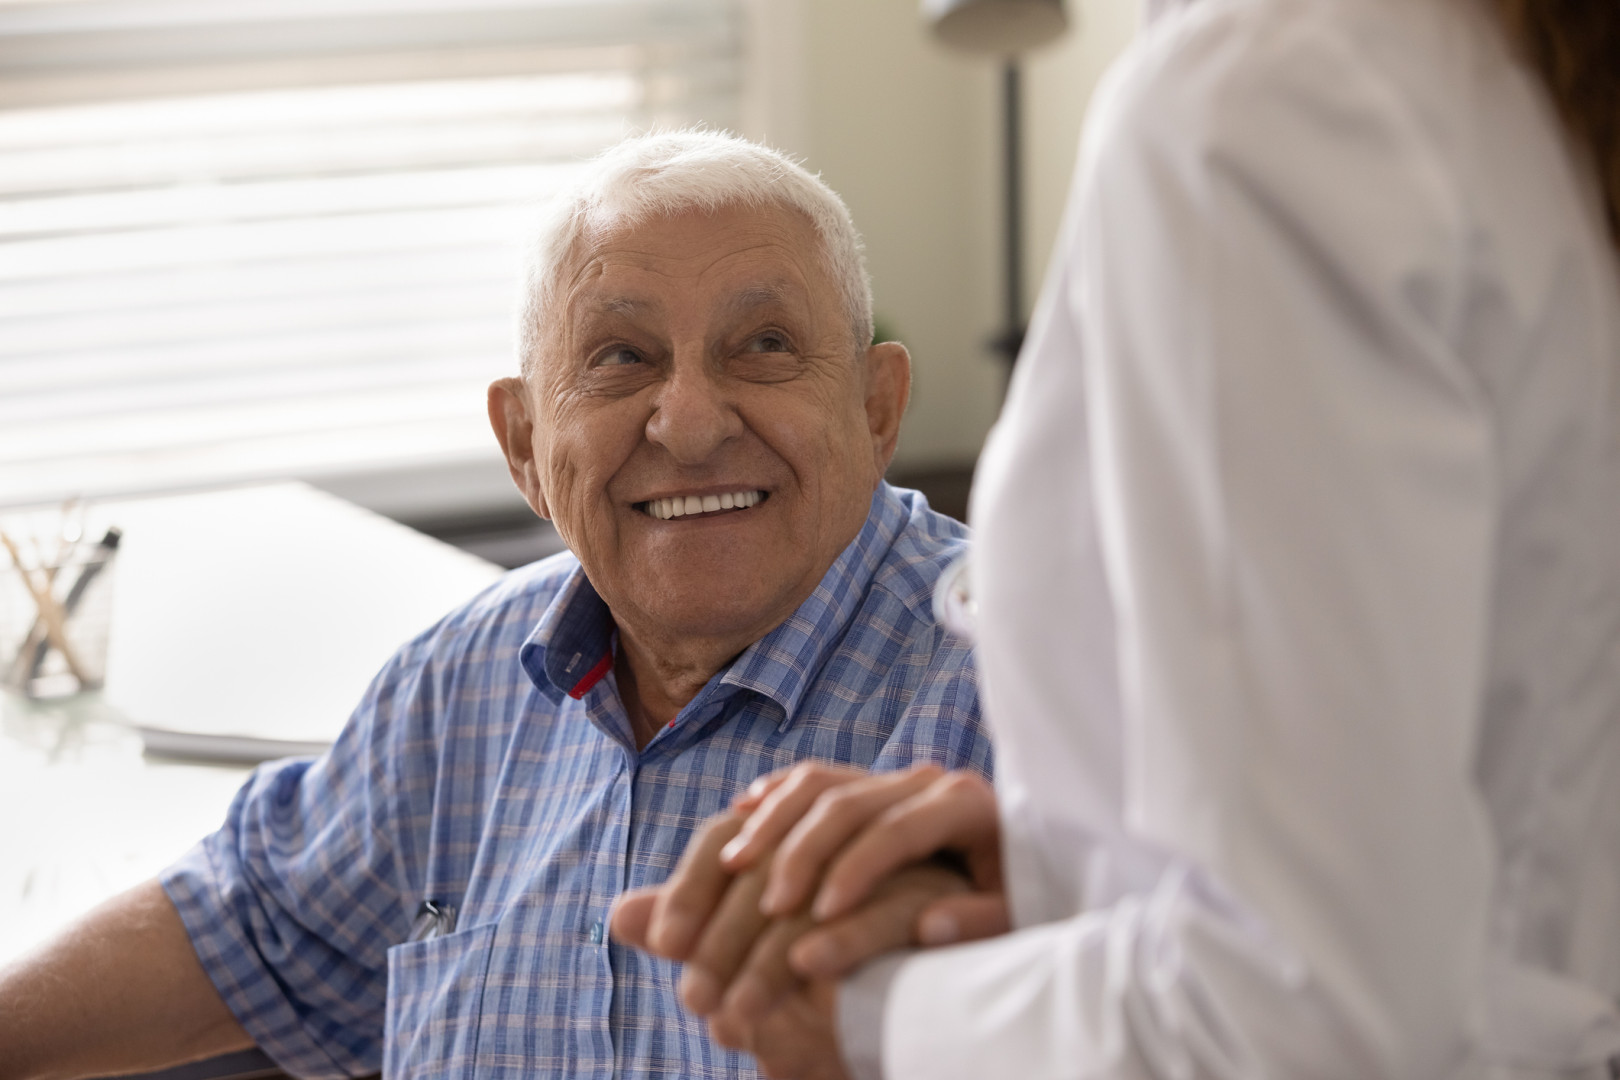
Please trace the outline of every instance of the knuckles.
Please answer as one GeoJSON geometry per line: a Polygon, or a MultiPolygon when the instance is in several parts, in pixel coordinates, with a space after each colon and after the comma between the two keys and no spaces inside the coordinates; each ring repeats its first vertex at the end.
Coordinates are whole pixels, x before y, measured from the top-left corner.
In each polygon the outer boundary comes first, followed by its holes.
{"type": "Polygon", "coordinates": [[[846,824],[860,813],[861,801],[858,793],[851,792],[844,788],[837,788],[824,793],[818,799],[813,812],[818,819],[834,824],[846,824]]]}
{"type": "Polygon", "coordinates": [[[819,791],[831,785],[847,783],[861,771],[845,766],[836,766],[814,761],[800,761],[789,770],[783,785],[785,794],[797,794],[807,791],[819,791]]]}
{"type": "Polygon", "coordinates": [[[994,806],[993,789],[977,774],[964,771],[943,772],[931,786],[928,794],[933,800],[974,804],[981,808],[994,806]]]}

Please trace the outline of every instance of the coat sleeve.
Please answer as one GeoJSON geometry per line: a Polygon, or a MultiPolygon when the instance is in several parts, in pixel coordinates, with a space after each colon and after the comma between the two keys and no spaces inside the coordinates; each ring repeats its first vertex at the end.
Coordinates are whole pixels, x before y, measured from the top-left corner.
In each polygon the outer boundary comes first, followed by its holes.
{"type": "MultiPolygon", "coordinates": [[[[1000,437],[1028,446],[1083,413],[1090,453],[1082,463],[1010,452],[1010,470],[1045,480],[1046,498],[975,501],[984,558],[1001,566],[1040,566],[1037,548],[1069,542],[1042,519],[1058,520],[1068,469],[1084,471],[1113,621],[1118,684],[1120,834],[1157,870],[1104,905],[973,946],[922,953],[873,974],[883,995],[882,1071],[892,1080],[967,1078],[1438,1077],[1469,1073],[1494,868],[1489,824],[1473,780],[1497,509],[1491,410],[1476,378],[1448,342],[1467,289],[1459,201],[1402,100],[1351,42],[1311,14],[1258,26],[1241,13],[1259,5],[1219,5],[1145,41],[1094,105],[1071,207],[1072,230],[1039,319],[1069,322],[1082,355],[1030,351],[1000,437]],[[1082,387],[1084,400],[1051,400],[1061,386],[1082,387]]],[[[1036,718],[996,715],[998,680],[1060,685],[1073,673],[1029,664],[1025,640],[1072,633],[1062,599],[1017,611],[998,610],[986,586],[982,658],[1001,768],[1039,750],[1036,718]]]]}

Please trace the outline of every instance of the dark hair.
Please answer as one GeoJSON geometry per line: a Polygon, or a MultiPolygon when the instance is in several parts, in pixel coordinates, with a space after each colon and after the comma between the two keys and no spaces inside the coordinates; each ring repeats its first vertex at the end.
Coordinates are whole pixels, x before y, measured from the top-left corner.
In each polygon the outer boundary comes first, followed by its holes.
{"type": "Polygon", "coordinates": [[[1620,0],[1492,0],[1509,37],[1545,81],[1565,123],[1589,152],[1595,165],[1605,202],[1611,239],[1620,247],[1620,0]]]}

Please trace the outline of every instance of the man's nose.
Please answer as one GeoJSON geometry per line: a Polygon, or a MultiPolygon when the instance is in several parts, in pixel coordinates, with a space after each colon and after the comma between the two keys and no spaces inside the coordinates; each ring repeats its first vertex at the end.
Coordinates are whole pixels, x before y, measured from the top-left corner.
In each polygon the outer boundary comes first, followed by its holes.
{"type": "Polygon", "coordinates": [[[647,439],[665,449],[679,464],[693,465],[705,462],[727,441],[742,432],[742,422],[720,379],[705,363],[682,364],[678,360],[656,392],[653,412],[646,425],[647,439]]]}

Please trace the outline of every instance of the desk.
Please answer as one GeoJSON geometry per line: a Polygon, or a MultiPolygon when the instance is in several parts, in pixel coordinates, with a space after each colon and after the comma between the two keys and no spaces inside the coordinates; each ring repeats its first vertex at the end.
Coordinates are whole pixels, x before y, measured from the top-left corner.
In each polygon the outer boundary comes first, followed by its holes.
{"type": "Polygon", "coordinates": [[[114,581],[106,689],[55,702],[31,701],[0,691],[0,965],[25,952],[104,899],[151,876],[219,825],[248,767],[170,761],[148,755],[135,723],[321,742],[332,739],[378,667],[396,647],[502,574],[500,568],[304,485],[276,484],[244,489],[97,505],[91,513],[91,536],[113,523],[125,530],[114,581]]]}
{"type": "Polygon", "coordinates": [[[93,694],[55,704],[30,702],[7,692],[0,696],[0,859],[0,963],[14,959],[104,899],[150,877],[223,821],[226,808],[248,773],[247,768],[167,762],[144,757],[141,737],[93,694]]]}

